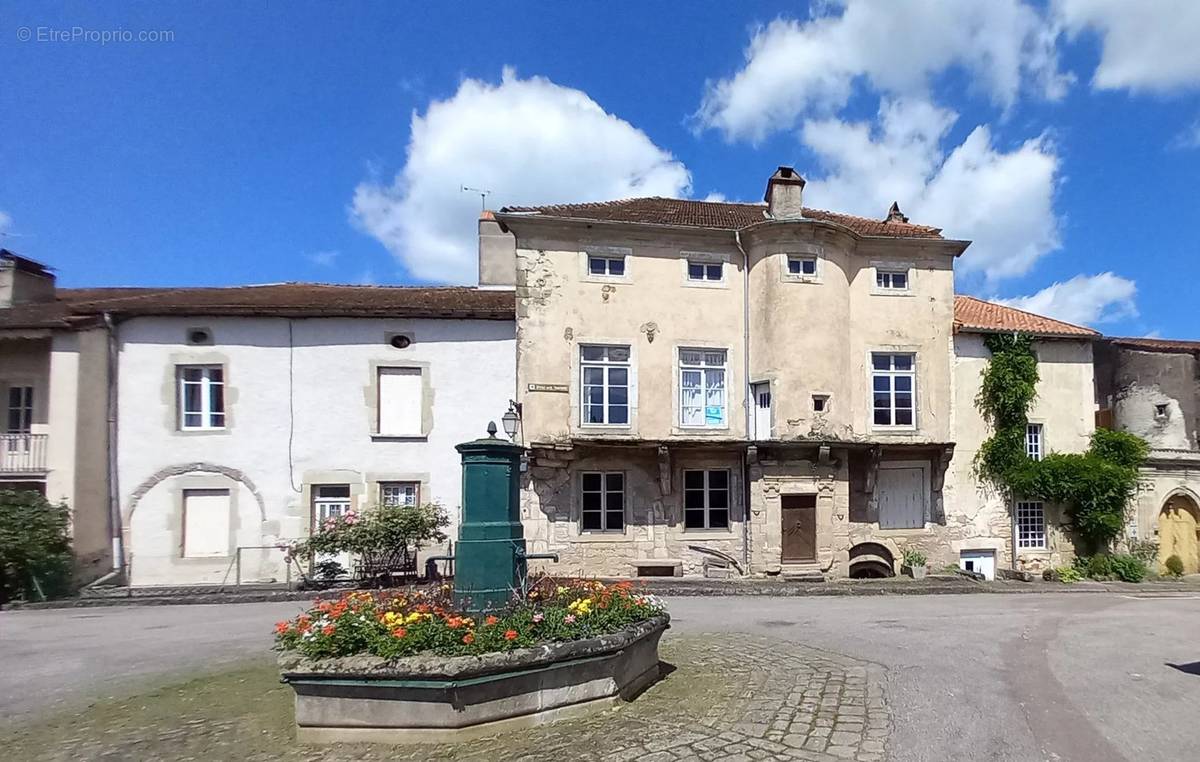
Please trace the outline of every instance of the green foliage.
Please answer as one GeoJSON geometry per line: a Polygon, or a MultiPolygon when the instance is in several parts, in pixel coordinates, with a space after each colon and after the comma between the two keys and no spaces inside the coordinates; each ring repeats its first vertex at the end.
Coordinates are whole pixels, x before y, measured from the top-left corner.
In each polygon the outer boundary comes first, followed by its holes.
{"type": "Polygon", "coordinates": [[[1164,565],[1167,572],[1174,577],[1182,577],[1184,569],[1182,559],[1177,555],[1173,554],[1165,560],[1164,565]]]}
{"type": "Polygon", "coordinates": [[[314,571],[317,578],[326,581],[332,581],[344,576],[347,572],[341,563],[336,560],[326,559],[315,564],[314,571]]]}
{"type": "Polygon", "coordinates": [[[975,463],[976,472],[1011,498],[1039,499],[1063,505],[1080,537],[1094,550],[1107,547],[1123,530],[1127,505],[1137,486],[1137,470],[1149,451],[1145,442],[1133,434],[1100,429],[1093,434],[1088,452],[1081,454],[1050,454],[1040,461],[1031,460],[1024,449],[1028,407],[1033,401],[1039,376],[1030,335],[988,335],[986,345],[993,354],[982,379],[976,405],[993,428],[993,435],[980,446],[975,463]]]}
{"type": "Polygon", "coordinates": [[[903,552],[903,565],[910,568],[924,567],[927,563],[927,556],[918,549],[906,548],[903,552]]]}
{"type": "Polygon", "coordinates": [[[1130,554],[1116,554],[1111,557],[1110,566],[1114,577],[1122,581],[1138,583],[1144,580],[1148,572],[1147,564],[1130,554]]]}
{"type": "Polygon", "coordinates": [[[362,514],[350,513],[328,519],[313,535],[290,546],[289,555],[296,558],[308,558],[318,554],[333,554],[346,552],[362,556],[383,554],[397,548],[407,547],[416,550],[430,542],[442,542],[446,536],[442,530],[449,524],[448,517],[438,504],[428,504],[420,507],[375,507],[362,514]]]}
{"type": "Polygon", "coordinates": [[[1097,554],[1089,557],[1077,557],[1074,562],[1074,566],[1077,572],[1091,579],[1102,581],[1114,579],[1129,582],[1142,582],[1148,574],[1148,568],[1145,562],[1130,554],[1097,554]]]}
{"type": "Polygon", "coordinates": [[[69,595],[72,591],[73,561],[70,542],[70,517],[68,508],[64,503],[53,504],[34,491],[0,491],[0,602],[18,598],[29,600],[41,600],[69,595]]]}
{"type": "Polygon", "coordinates": [[[1079,581],[1084,578],[1083,573],[1077,568],[1073,566],[1063,566],[1052,570],[1048,570],[1044,575],[1047,580],[1052,581],[1058,581],[1064,584],[1072,584],[1079,581]]]}

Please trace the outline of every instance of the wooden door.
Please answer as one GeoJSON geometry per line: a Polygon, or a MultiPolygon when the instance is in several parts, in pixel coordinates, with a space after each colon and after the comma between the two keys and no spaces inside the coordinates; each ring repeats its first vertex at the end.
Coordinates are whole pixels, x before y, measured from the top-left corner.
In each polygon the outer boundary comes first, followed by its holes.
{"type": "Polygon", "coordinates": [[[875,489],[875,499],[877,500],[879,525],[881,529],[923,528],[925,524],[925,482],[923,468],[879,468],[875,489]]]}
{"type": "Polygon", "coordinates": [[[1180,496],[1174,496],[1167,502],[1159,516],[1159,563],[1165,564],[1166,559],[1173,555],[1178,556],[1183,564],[1184,574],[1194,574],[1200,572],[1200,541],[1198,531],[1197,513],[1190,500],[1180,496]]]}
{"type": "Polygon", "coordinates": [[[782,537],[782,562],[816,561],[816,495],[812,494],[781,495],[782,537]]]}

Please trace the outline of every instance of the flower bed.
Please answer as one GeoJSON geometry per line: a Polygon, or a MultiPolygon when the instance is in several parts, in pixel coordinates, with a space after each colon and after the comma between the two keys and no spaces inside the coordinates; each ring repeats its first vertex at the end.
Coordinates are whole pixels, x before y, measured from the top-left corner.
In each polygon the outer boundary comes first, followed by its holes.
{"type": "Polygon", "coordinates": [[[542,580],[502,612],[475,618],[455,611],[449,600],[449,587],[388,593],[350,592],[335,601],[319,601],[309,612],[276,626],[281,673],[295,691],[298,738],[305,742],[381,741],[391,743],[444,741],[547,721],[598,703],[631,697],[658,677],[657,643],[670,622],[662,603],[624,583],[608,586],[597,582],[542,580]]]}
{"type": "Polygon", "coordinates": [[[276,625],[277,650],[294,651],[312,659],[369,654],[389,659],[428,653],[444,656],[474,655],[525,648],[542,643],[578,640],[614,632],[661,614],[665,609],[654,596],[638,593],[627,581],[608,586],[598,582],[581,580],[561,581],[545,578],[536,583],[524,600],[515,601],[508,610],[477,618],[455,612],[448,585],[431,590],[348,592],[335,601],[318,601],[307,613],[276,625]]]}

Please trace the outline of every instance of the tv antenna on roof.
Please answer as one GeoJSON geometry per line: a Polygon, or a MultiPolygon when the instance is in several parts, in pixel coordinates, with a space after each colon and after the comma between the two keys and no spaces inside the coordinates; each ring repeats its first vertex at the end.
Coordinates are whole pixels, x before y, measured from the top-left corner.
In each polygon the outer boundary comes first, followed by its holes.
{"type": "Polygon", "coordinates": [[[478,193],[481,198],[481,211],[486,210],[486,198],[492,191],[477,188],[473,188],[463,185],[460,191],[465,192],[478,193]]]}

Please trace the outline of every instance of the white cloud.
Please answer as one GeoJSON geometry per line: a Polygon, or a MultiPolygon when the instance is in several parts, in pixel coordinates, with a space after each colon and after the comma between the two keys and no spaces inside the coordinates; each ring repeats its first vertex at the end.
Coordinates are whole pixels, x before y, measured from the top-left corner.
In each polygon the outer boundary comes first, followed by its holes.
{"type": "Polygon", "coordinates": [[[1130,0],[1058,0],[1055,5],[1055,14],[1069,34],[1076,35],[1089,31],[1099,35],[1101,42],[1101,59],[1092,79],[1092,86],[1097,89],[1117,89],[1163,91],[1200,86],[1200,3],[1195,0],[1154,0],[1150,2],[1134,2],[1130,0]]]}
{"type": "Polygon", "coordinates": [[[506,68],[499,84],[467,79],[450,99],[432,102],[424,114],[413,113],[406,163],[390,184],[368,179],[356,188],[351,212],[357,224],[382,242],[417,279],[441,282],[470,283],[476,280],[478,196],[460,191],[463,185],[491,190],[488,206],[575,202],[650,195],[687,195],[691,178],[685,166],[633,125],[607,112],[582,91],[564,87],[540,77],[520,78],[506,68]]]}
{"type": "Polygon", "coordinates": [[[1179,149],[1189,149],[1200,148],[1200,119],[1197,119],[1194,123],[1185,129],[1172,140],[1170,146],[1179,149]]]}
{"type": "Polygon", "coordinates": [[[319,267],[332,267],[335,263],[340,253],[338,250],[322,250],[305,255],[309,262],[319,267]]]}
{"type": "Polygon", "coordinates": [[[913,222],[942,226],[947,236],[974,241],[955,268],[964,275],[981,274],[990,282],[1024,274],[1042,257],[1060,247],[1059,221],[1053,207],[1060,162],[1052,144],[1043,137],[1029,140],[1007,152],[996,147],[987,126],[978,126],[947,155],[942,147],[947,132],[957,119],[957,113],[918,99],[882,102],[876,126],[833,119],[806,122],[801,139],[817,156],[828,174],[811,177],[805,194],[808,205],[882,219],[891,203],[897,200],[913,222]]]}
{"type": "Polygon", "coordinates": [[[842,12],[816,16],[806,21],[778,19],[756,30],[746,50],[744,66],[731,77],[707,83],[704,98],[696,116],[700,126],[718,129],[730,140],[742,138],[757,142],[774,131],[788,130],[804,116],[826,116],[837,113],[848,102],[860,77],[883,95],[927,97],[931,80],[948,69],[963,68],[982,93],[1004,109],[1012,105],[1022,91],[1032,90],[1052,99],[1063,95],[1070,78],[1058,72],[1055,26],[1039,11],[1017,0],[948,3],[937,0],[911,0],[883,3],[866,0],[841,0],[831,5],[842,12]]]}
{"type": "Polygon", "coordinates": [[[1064,282],[1057,282],[1031,295],[1007,299],[994,299],[1000,303],[1075,324],[1089,325],[1099,324],[1137,316],[1136,300],[1137,288],[1135,282],[1109,272],[1094,275],[1078,275],[1064,282]]]}

